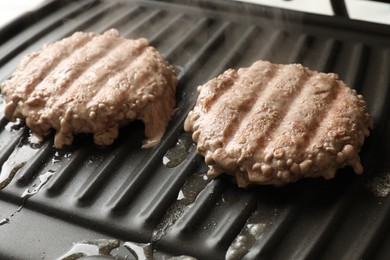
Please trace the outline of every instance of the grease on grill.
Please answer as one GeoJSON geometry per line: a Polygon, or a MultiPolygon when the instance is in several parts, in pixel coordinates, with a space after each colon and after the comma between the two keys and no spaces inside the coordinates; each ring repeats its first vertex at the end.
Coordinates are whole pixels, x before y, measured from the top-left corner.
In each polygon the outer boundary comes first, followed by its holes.
{"type": "Polygon", "coordinates": [[[23,207],[24,202],[21,206],[7,217],[1,220],[0,221],[0,226],[2,225],[9,224],[11,222],[11,218],[15,216],[15,214],[19,213],[23,207]]]}
{"type": "Polygon", "coordinates": [[[61,162],[63,159],[70,158],[70,157],[72,154],[71,152],[62,150],[57,150],[54,155],[52,159],[52,162],[53,164],[61,162]]]}
{"type": "Polygon", "coordinates": [[[1,220],[0,221],[0,226],[5,225],[3,224],[8,224],[10,222],[9,218],[5,218],[1,220]]]}
{"type": "Polygon", "coordinates": [[[371,179],[365,184],[369,191],[375,195],[377,197],[387,197],[390,192],[390,172],[384,172],[376,176],[371,179]]]}
{"type": "Polygon", "coordinates": [[[128,249],[135,259],[154,259],[153,252],[154,251],[153,248],[150,243],[146,244],[142,244],[129,242],[126,242],[122,245],[127,249],[128,249]]]}
{"type": "MultiPolygon", "coordinates": [[[[86,257],[87,258],[91,257],[107,259],[124,259],[149,260],[160,259],[155,256],[156,251],[153,247],[151,243],[122,242],[116,239],[98,239],[94,240],[88,240],[74,243],[71,249],[63,255],[56,260],[74,260],[86,257]]],[[[169,257],[162,253],[163,259],[170,260],[194,260],[195,258],[188,256],[184,256],[169,257]]]]}
{"type": "Polygon", "coordinates": [[[206,186],[206,185],[212,180],[205,175],[201,174],[193,174],[186,182],[183,187],[179,192],[177,199],[181,203],[188,206],[194,202],[197,196],[206,186]]]}
{"type": "Polygon", "coordinates": [[[28,188],[24,191],[21,197],[24,199],[26,199],[38,193],[41,189],[50,179],[55,173],[55,171],[53,170],[48,170],[48,171],[40,175],[39,174],[38,181],[39,179],[38,184],[34,184],[32,187],[32,189],[28,188]]]}
{"type": "Polygon", "coordinates": [[[187,134],[184,134],[178,138],[178,140],[174,147],[168,150],[164,156],[163,158],[163,162],[164,166],[171,168],[175,167],[184,161],[187,156],[189,152],[190,145],[192,144],[191,135],[187,134]]]}
{"type": "Polygon", "coordinates": [[[11,132],[19,131],[25,124],[24,123],[21,119],[16,119],[15,122],[9,122],[5,125],[4,129],[11,132]]]}
{"type": "MultiPolygon", "coordinates": [[[[39,152],[41,145],[31,132],[26,137],[22,139],[2,166],[0,174],[0,190],[7,187],[17,173],[28,161],[33,160],[35,155],[39,152]]],[[[37,194],[42,188],[51,178],[57,170],[63,166],[59,163],[65,158],[69,158],[70,153],[60,152],[56,152],[51,161],[51,164],[46,165],[46,171],[43,170],[34,180],[23,192],[21,195],[22,202],[18,209],[13,212],[7,217],[1,220],[0,221],[0,226],[11,222],[11,218],[21,211],[24,205],[29,198],[37,194]]]]}
{"type": "Polygon", "coordinates": [[[15,216],[15,214],[19,213],[21,211],[25,204],[28,199],[38,193],[42,188],[50,179],[55,173],[55,171],[50,169],[44,173],[39,175],[38,177],[38,181],[34,183],[31,187],[25,189],[21,196],[22,202],[21,206],[19,206],[19,208],[9,215],[10,216],[1,220],[0,221],[0,226],[6,224],[10,223],[10,219],[15,216]]]}
{"type": "Polygon", "coordinates": [[[176,222],[182,215],[187,208],[190,208],[195,201],[198,195],[206,186],[211,180],[204,175],[204,173],[197,173],[190,176],[185,183],[182,189],[179,191],[177,199],[167,210],[164,215],[157,227],[154,231],[152,237],[152,241],[156,241],[160,239],[164,236],[171,226],[175,224],[176,222]]]}
{"type": "Polygon", "coordinates": [[[234,260],[243,258],[251,249],[255,245],[257,241],[261,240],[262,237],[273,224],[273,220],[277,214],[276,210],[273,214],[268,214],[263,212],[258,209],[250,216],[245,225],[239,234],[234,240],[230,246],[225,256],[225,260],[234,260]]]}
{"type": "Polygon", "coordinates": [[[119,240],[113,239],[98,239],[96,240],[87,241],[83,241],[74,244],[72,248],[65,254],[58,258],[58,260],[73,260],[78,259],[82,257],[89,256],[109,256],[111,251],[115,248],[119,247],[120,243],[119,240]]]}
{"type": "Polygon", "coordinates": [[[12,180],[17,172],[38,152],[38,149],[28,144],[22,144],[20,143],[14,150],[4,164],[2,165],[0,175],[0,190],[5,188],[12,180]]]}

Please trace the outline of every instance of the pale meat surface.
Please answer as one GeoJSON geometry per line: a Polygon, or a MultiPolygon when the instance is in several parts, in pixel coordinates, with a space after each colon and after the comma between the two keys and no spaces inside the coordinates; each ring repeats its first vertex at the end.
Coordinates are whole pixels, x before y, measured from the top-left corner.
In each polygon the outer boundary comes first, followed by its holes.
{"type": "Polygon", "coordinates": [[[71,36],[44,46],[42,50],[26,55],[22,60],[17,69],[9,79],[1,84],[1,90],[6,102],[5,115],[8,119],[25,118],[27,125],[38,137],[42,138],[49,134],[52,128],[56,129],[54,146],[58,148],[71,144],[75,133],[93,133],[95,143],[99,145],[109,145],[118,137],[118,128],[136,119],[144,121],[146,138],[143,144],[144,148],[156,145],[163,135],[175,108],[175,93],[177,82],[173,67],[167,63],[154,47],[150,46],[147,40],[143,38],[132,40],[121,37],[116,29],[110,29],[102,34],[94,33],[76,32],[71,36]]]}
{"type": "Polygon", "coordinates": [[[249,67],[236,70],[230,69],[198,88],[199,96],[195,107],[189,114],[185,122],[185,130],[191,132],[193,140],[197,143],[197,151],[205,157],[205,161],[210,167],[208,176],[216,176],[224,172],[235,176],[239,186],[244,187],[250,184],[266,184],[281,185],[299,180],[304,177],[322,177],[329,179],[334,177],[338,168],[350,165],[357,174],[361,174],[363,170],[358,153],[372,126],[372,119],[366,110],[366,105],[362,96],[338,79],[336,74],[328,74],[311,71],[299,64],[281,65],[259,60],[249,67]]]}

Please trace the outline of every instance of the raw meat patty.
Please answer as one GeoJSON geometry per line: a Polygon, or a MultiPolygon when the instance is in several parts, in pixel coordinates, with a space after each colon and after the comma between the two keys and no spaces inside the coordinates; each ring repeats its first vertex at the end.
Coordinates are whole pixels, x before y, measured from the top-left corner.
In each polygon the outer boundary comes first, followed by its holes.
{"type": "Polygon", "coordinates": [[[313,72],[299,64],[279,65],[264,61],[258,61],[248,68],[242,68],[237,71],[230,69],[198,88],[199,96],[195,107],[189,114],[185,122],[185,130],[191,132],[193,140],[197,143],[197,151],[205,157],[205,161],[210,167],[207,175],[216,176],[224,172],[235,176],[240,187],[245,187],[250,184],[266,184],[281,185],[293,182],[304,177],[322,177],[329,179],[334,177],[338,168],[350,165],[357,174],[361,174],[363,170],[358,153],[372,126],[372,119],[367,112],[365,102],[362,96],[339,80],[337,74],[313,72]]]}
{"type": "Polygon", "coordinates": [[[71,144],[75,133],[93,133],[95,143],[99,145],[110,145],[118,135],[118,127],[122,126],[133,120],[139,119],[144,122],[146,139],[142,147],[150,147],[156,145],[163,135],[169,120],[174,112],[175,102],[175,91],[177,82],[174,69],[162,57],[155,48],[151,47],[146,39],[142,38],[135,40],[122,38],[116,29],[110,29],[102,34],[77,32],[71,36],[43,47],[41,51],[31,53],[23,58],[17,69],[9,79],[1,84],[1,90],[6,102],[5,116],[12,121],[18,118],[25,118],[27,125],[40,139],[49,134],[53,127],[56,131],[54,146],[58,148],[71,144]]]}

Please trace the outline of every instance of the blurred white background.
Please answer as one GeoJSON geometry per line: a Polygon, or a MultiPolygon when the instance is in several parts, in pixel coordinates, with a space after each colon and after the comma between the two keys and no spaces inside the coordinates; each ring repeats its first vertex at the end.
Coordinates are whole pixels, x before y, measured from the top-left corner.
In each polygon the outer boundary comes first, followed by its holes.
{"type": "MultiPolygon", "coordinates": [[[[351,18],[376,22],[390,24],[390,4],[364,0],[346,0],[348,11],[351,18]]],[[[289,1],[283,0],[235,0],[237,1],[241,1],[273,6],[290,9],[323,14],[333,15],[329,0],[293,0],[289,1]]],[[[14,19],[22,13],[33,9],[46,0],[0,0],[0,27],[4,26],[5,24],[14,19]]]]}
{"type": "Polygon", "coordinates": [[[4,26],[5,24],[19,16],[20,14],[29,10],[31,10],[37,6],[41,3],[45,1],[43,0],[0,0],[0,27],[4,26]]]}
{"type": "MultiPolygon", "coordinates": [[[[355,19],[376,22],[381,23],[390,24],[390,4],[372,1],[362,0],[345,0],[350,18],[355,19]]],[[[292,0],[288,1],[284,0],[235,0],[238,1],[256,3],[272,6],[290,9],[323,14],[329,15],[333,15],[332,9],[329,0],[292,0]]]]}

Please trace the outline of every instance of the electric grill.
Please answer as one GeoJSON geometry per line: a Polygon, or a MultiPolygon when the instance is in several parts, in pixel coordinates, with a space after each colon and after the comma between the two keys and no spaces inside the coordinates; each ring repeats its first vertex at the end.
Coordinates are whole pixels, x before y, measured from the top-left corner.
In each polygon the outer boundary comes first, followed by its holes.
{"type": "Polygon", "coordinates": [[[72,254],[76,258],[85,255],[85,259],[136,259],[153,255],[157,259],[167,259],[172,256],[190,256],[201,259],[387,259],[390,254],[390,200],[387,195],[390,190],[390,144],[388,110],[390,79],[390,27],[386,25],[350,20],[342,16],[325,16],[228,1],[163,1],[58,0],[46,2],[37,9],[18,18],[0,31],[0,82],[8,78],[23,55],[41,48],[44,43],[52,42],[78,31],[103,31],[110,28],[117,28],[123,36],[130,38],[146,37],[175,68],[179,79],[177,91],[177,110],[161,143],[153,149],[140,149],[144,126],[137,121],[121,129],[119,138],[110,147],[96,147],[90,135],[79,135],[71,146],[61,150],[53,149],[52,136],[38,145],[22,122],[9,122],[2,116],[5,103],[1,102],[0,137],[0,164],[3,165],[0,179],[5,186],[0,192],[0,259],[53,259],[72,254]],[[228,175],[211,180],[204,177],[207,168],[196,151],[189,135],[183,132],[183,121],[197,99],[196,87],[227,69],[248,66],[258,59],[264,59],[276,63],[301,63],[313,70],[338,73],[339,77],[365,97],[369,110],[375,121],[375,127],[362,149],[361,157],[365,172],[362,176],[355,176],[350,168],[341,169],[333,180],[307,179],[282,187],[257,186],[241,190],[228,175]],[[140,254],[136,252],[140,248],[145,251],[140,254]]]}

